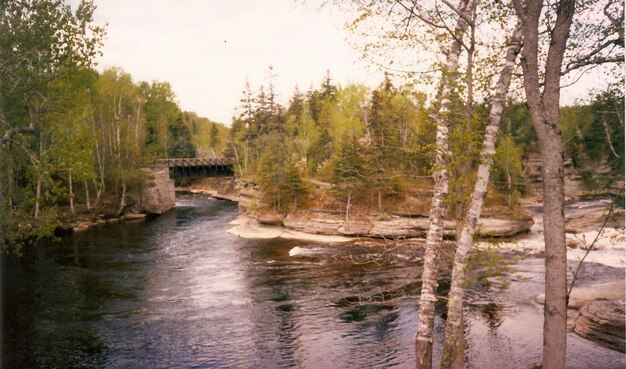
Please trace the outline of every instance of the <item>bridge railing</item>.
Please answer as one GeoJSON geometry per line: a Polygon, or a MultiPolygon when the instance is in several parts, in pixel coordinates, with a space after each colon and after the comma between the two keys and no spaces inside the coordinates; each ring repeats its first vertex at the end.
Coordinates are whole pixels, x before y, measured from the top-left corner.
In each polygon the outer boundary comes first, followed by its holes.
{"type": "Polygon", "coordinates": [[[166,159],[156,159],[156,166],[166,166],[170,168],[181,167],[192,167],[215,166],[232,166],[234,162],[230,159],[226,158],[170,158],[166,159]]]}

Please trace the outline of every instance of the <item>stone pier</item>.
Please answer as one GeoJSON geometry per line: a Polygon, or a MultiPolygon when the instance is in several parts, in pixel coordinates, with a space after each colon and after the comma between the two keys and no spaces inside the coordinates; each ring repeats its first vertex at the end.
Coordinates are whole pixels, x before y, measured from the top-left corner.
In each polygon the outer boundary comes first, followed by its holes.
{"type": "Polygon", "coordinates": [[[175,187],[174,180],[170,178],[168,166],[154,166],[156,167],[144,168],[142,169],[148,177],[143,186],[141,192],[141,212],[151,214],[162,214],[175,207],[175,187]]]}

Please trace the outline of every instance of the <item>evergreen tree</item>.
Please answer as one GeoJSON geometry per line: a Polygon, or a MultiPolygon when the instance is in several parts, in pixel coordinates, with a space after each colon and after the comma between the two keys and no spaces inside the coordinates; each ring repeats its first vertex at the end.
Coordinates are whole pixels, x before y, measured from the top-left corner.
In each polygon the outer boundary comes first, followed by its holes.
{"type": "Polygon", "coordinates": [[[192,142],[192,136],[190,130],[183,122],[182,112],[176,120],[168,126],[169,136],[168,141],[168,157],[175,158],[191,158],[196,156],[196,152],[195,147],[192,142]]]}
{"type": "Polygon", "coordinates": [[[335,159],[331,181],[333,185],[333,190],[336,196],[346,200],[346,220],[348,220],[352,204],[352,200],[357,191],[365,187],[365,174],[363,160],[359,152],[358,142],[354,136],[346,135],[342,138],[342,148],[338,155],[335,159]]]}
{"type": "Polygon", "coordinates": [[[294,208],[298,208],[299,201],[307,195],[308,191],[303,181],[299,170],[292,159],[285,162],[283,169],[284,173],[283,181],[281,190],[284,194],[285,198],[289,200],[293,204],[294,208]]]}

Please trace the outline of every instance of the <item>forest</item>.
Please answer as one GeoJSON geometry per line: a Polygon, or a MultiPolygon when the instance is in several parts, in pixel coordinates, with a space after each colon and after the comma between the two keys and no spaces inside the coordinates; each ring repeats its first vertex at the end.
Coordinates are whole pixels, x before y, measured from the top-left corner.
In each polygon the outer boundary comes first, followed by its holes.
{"type": "MultiPolygon", "coordinates": [[[[321,206],[322,199],[310,198],[311,179],[333,184],[329,206],[346,209],[357,206],[364,213],[406,209],[406,199],[432,186],[431,175],[434,161],[435,127],[425,95],[408,86],[395,86],[387,74],[376,89],[370,91],[365,85],[351,84],[345,87],[333,84],[330,70],[321,80],[319,87],[302,93],[297,87],[285,107],[277,101],[272,82],[255,90],[249,85],[244,86],[238,116],[234,118],[223,154],[234,160],[238,174],[257,180],[265,195],[264,203],[269,210],[284,212],[307,206],[321,206]]],[[[624,166],[623,155],[618,155],[624,148],[622,112],[625,106],[621,89],[613,89],[597,95],[590,104],[563,107],[561,124],[566,156],[572,158],[574,166],[583,170],[587,190],[607,188],[613,182],[623,177],[624,166]],[[599,178],[594,171],[601,162],[611,167],[609,175],[599,178]]],[[[498,136],[490,185],[493,203],[515,207],[518,200],[529,192],[529,184],[524,177],[523,161],[532,153],[538,153],[538,141],[524,103],[510,99],[504,108],[500,132],[498,136]]],[[[476,104],[472,117],[462,116],[467,107],[459,106],[460,121],[452,125],[451,154],[452,189],[459,197],[453,206],[467,206],[469,186],[473,179],[464,175],[471,168],[475,170],[478,159],[478,151],[488,112],[489,101],[476,104]]],[[[429,209],[413,209],[427,213],[429,209]]]]}
{"type": "Polygon", "coordinates": [[[68,6],[55,1],[3,2],[0,36],[3,61],[0,77],[0,121],[2,125],[2,153],[0,157],[1,215],[2,243],[9,249],[53,235],[56,228],[79,212],[110,217],[129,211],[144,178],[140,168],[154,164],[155,158],[219,155],[225,145],[228,129],[224,125],[181,109],[170,84],[164,81],[136,81],[120,68],[108,68],[99,73],[92,65],[93,58],[97,55],[105,30],[92,24],[94,4],[84,1],[74,14],[68,6]]]}
{"type": "Polygon", "coordinates": [[[604,192],[624,177],[623,5],[613,0],[598,2],[515,0],[510,4],[461,0],[458,7],[444,0],[421,4],[414,1],[336,3],[355,16],[347,27],[365,54],[385,64],[396,50],[417,51],[437,73],[405,72],[383,67],[376,88],[357,83],[342,85],[334,81],[331,69],[321,78],[319,85],[303,92],[296,86],[288,100],[277,95],[270,65],[268,82],[260,87],[245,83],[235,115],[228,126],[182,109],[168,81],[136,81],[120,68],[97,69],[93,62],[100,51],[106,30],[93,22],[95,3],[83,0],[75,10],[59,0],[19,0],[0,3],[0,44],[0,222],[2,249],[19,255],[22,246],[53,236],[61,224],[83,213],[95,217],[115,217],[135,210],[139,191],[146,178],[141,169],[154,164],[155,159],[170,157],[228,157],[233,161],[237,178],[257,184],[264,195],[256,210],[283,214],[309,208],[328,208],[344,213],[346,220],[363,215],[383,217],[394,211],[429,216],[420,301],[420,327],[415,340],[419,368],[430,368],[436,282],[436,249],[443,243],[442,220],[455,219],[458,225],[447,314],[444,367],[463,367],[463,293],[466,265],[483,204],[493,204],[516,211],[522,198],[532,192],[526,176],[526,162],[531,155],[541,156],[546,236],[546,310],[544,368],[565,367],[565,301],[564,160],[569,160],[582,174],[583,185],[591,192],[604,192]],[[593,92],[587,102],[561,107],[562,78],[585,68],[607,64],[619,65],[606,73],[607,87],[593,92]],[[325,194],[313,190],[315,183],[331,184],[325,194]]]}

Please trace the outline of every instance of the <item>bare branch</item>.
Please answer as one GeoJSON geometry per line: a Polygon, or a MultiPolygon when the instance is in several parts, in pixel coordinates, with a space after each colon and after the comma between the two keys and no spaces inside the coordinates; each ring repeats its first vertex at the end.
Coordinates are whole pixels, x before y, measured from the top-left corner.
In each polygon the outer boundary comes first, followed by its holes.
{"type": "Polygon", "coordinates": [[[440,0],[464,20],[469,26],[473,27],[475,26],[475,22],[464,12],[455,7],[455,6],[448,1],[446,0],[440,0]]]}
{"type": "Polygon", "coordinates": [[[593,59],[586,59],[585,57],[581,58],[576,62],[569,63],[567,68],[561,72],[561,76],[565,75],[575,70],[586,66],[593,65],[599,65],[611,63],[624,63],[624,55],[622,54],[612,57],[607,57],[605,58],[601,57],[593,59]]]}

